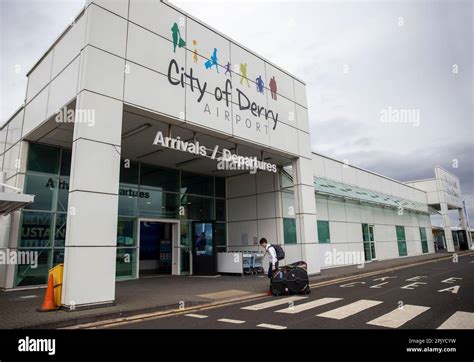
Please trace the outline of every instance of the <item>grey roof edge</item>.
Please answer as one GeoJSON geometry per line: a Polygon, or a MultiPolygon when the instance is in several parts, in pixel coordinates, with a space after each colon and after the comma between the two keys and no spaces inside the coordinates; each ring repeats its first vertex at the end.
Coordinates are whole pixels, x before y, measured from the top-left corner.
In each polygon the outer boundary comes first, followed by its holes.
{"type": "MultiPolygon", "coordinates": [[[[193,16],[177,6],[167,1],[159,0],[164,4],[172,8],[180,13],[185,16],[195,21],[201,25],[238,46],[276,68],[306,86],[306,83],[298,77],[292,74],[260,55],[251,50],[240,43],[225,35],[221,32],[193,16]]],[[[73,25],[69,24],[66,28],[38,60],[34,64],[31,68],[26,74],[27,77],[39,64],[48,54],[52,49],[67,32],[71,29],[73,25]]],[[[83,15],[86,9],[90,4],[84,6],[79,13],[74,19],[74,23],[83,15]]]]}
{"type": "Polygon", "coordinates": [[[3,122],[4,123],[0,125],[0,131],[4,129],[13,118],[20,112],[24,109],[25,105],[24,103],[14,111],[11,116],[7,118],[7,120],[3,122]]]}
{"type": "MultiPolygon", "coordinates": [[[[371,174],[388,180],[413,189],[422,192],[426,193],[426,191],[417,188],[404,183],[404,182],[399,181],[386,176],[363,168],[352,164],[348,165],[352,167],[371,174]]],[[[343,162],[337,159],[312,151],[312,154],[335,161],[339,163],[343,163],[343,162]]]]}
{"type": "Polygon", "coordinates": [[[78,21],[84,14],[86,9],[86,8],[85,4],[76,17],[70,18],[74,20],[65,28],[65,29],[56,39],[51,45],[39,58],[30,69],[26,74],[27,78],[30,74],[41,62],[51,51],[54,47],[67,33],[74,25],[74,23],[78,21]]]}
{"type": "Polygon", "coordinates": [[[447,170],[443,167],[439,165],[436,165],[435,164],[434,169],[438,168],[444,171],[454,177],[459,181],[460,181],[459,177],[453,173],[447,170]]]}
{"type": "Polygon", "coordinates": [[[437,179],[435,178],[429,178],[425,179],[420,179],[416,180],[404,181],[407,183],[415,183],[419,182],[434,181],[437,179]]]}

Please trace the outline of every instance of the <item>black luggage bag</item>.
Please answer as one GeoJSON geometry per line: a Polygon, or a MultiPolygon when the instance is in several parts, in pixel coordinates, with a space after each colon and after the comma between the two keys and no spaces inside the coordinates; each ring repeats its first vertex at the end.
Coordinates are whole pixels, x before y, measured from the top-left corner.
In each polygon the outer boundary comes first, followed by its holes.
{"type": "Polygon", "coordinates": [[[270,290],[273,295],[277,296],[281,295],[302,294],[309,294],[310,292],[309,280],[307,272],[307,264],[302,261],[298,262],[281,267],[276,271],[273,274],[270,284],[270,290]]]}

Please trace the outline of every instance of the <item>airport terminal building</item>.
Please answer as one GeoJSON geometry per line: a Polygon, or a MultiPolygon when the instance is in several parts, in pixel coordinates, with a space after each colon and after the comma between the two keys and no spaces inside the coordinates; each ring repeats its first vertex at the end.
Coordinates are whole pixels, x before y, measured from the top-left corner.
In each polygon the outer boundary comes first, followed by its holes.
{"type": "Polygon", "coordinates": [[[156,0],[89,0],[81,13],[29,72],[25,102],[0,130],[0,250],[5,254],[14,251],[37,252],[39,265],[0,263],[0,289],[45,286],[49,268],[64,262],[62,304],[67,307],[113,302],[115,298],[115,280],[132,279],[150,274],[207,275],[219,272],[218,255],[256,250],[261,236],[284,247],[287,263],[305,260],[312,275],[324,268],[360,262],[346,259],[346,255],[362,255],[364,262],[433,253],[439,248],[451,252],[471,248],[471,235],[458,179],[446,170],[435,166],[433,179],[405,183],[311,152],[305,83],[176,7],[156,0]],[[429,214],[440,213],[444,219],[444,236],[435,244],[429,214]],[[453,238],[448,213],[450,209],[458,209],[461,226],[453,238]]]}

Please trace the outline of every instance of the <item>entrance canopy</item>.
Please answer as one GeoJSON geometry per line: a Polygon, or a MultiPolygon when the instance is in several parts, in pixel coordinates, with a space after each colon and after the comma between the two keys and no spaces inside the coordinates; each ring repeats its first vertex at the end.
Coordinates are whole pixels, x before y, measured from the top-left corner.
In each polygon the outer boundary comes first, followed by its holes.
{"type": "MultiPolygon", "coordinates": [[[[222,156],[222,149],[228,150],[233,154],[241,156],[255,158],[259,161],[278,166],[291,165],[293,156],[271,149],[263,145],[255,144],[224,134],[214,132],[203,127],[193,126],[166,116],[128,105],[123,106],[122,122],[121,158],[138,161],[163,167],[173,168],[203,174],[222,177],[227,177],[249,172],[248,170],[238,170],[222,169],[218,167],[218,157],[222,156]],[[206,148],[207,152],[206,156],[185,152],[169,147],[163,147],[153,143],[159,131],[165,137],[169,137],[186,142],[197,143],[206,148]],[[215,159],[209,157],[217,146],[218,151],[215,159]]],[[[72,143],[74,127],[74,123],[56,123],[53,117],[29,135],[28,140],[72,149],[72,143]]],[[[76,102],[72,102],[67,108],[74,109],[76,102]]]]}
{"type": "Polygon", "coordinates": [[[17,193],[8,192],[0,192],[0,215],[6,215],[12,212],[22,208],[34,202],[34,195],[21,194],[17,193]]]}

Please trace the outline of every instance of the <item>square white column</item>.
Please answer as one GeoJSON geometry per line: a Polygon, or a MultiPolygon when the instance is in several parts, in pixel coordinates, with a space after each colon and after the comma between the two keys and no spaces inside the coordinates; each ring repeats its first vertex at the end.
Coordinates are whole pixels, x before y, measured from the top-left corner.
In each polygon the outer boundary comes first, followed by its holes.
{"type": "Polygon", "coordinates": [[[120,164],[122,115],[123,105],[121,101],[83,90],[78,96],[76,108],[76,121],[74,127],[66,237],[63,285],[62,304],[69,308],[114,302],[115,297],[115,274],[118,207],[118,195],[120,164]],[[82,113],[82,120],[77,116],[82,113]]]}

